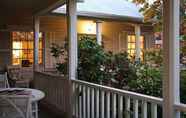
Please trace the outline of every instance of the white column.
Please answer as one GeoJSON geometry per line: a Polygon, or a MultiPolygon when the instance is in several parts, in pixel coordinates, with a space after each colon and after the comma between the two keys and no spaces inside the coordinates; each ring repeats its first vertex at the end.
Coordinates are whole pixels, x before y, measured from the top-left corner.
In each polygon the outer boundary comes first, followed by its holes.
{"type": "Polygon", "coordinates": [[[34,60],[33,67],[34,71],[38,69],[39,65],[38,67],[39,63],[38,65],[39,55],[39,28],[40,22],[39,17],[35,16],[37,17],[34,17],[34,24],[33,22],[34,26],[34,58],[33,62],[34,60]]]}
{"type": "Polygon", "coordinates": [[[43,42],[42,47],[43,45],[42,50],[42,60],[43,70],[45,70],[46,66],[46,38],[45,34],[46,33],[42,34],[42,41],[43,39],[42,44],[43,42]]]}
{"type": "Polygon", "coordinates": [[[69,79],[73,80],[77,79],[77,69],[78,57],[77,53],[78,49],[77,32],[77,15],[76,11],[77,7],[76,2],[78,0],[67,0],[67,14],[68,22],[67,20],[68,24],[68,38],[69,44],[68,42],[69,46],[69,68],[68,66],[69,72],[69,79]]]}
{"type": "Polygon", "coordinates": [[[135,50],[136,48],[135,53],[135,60],[138,61],[140,60],[140,54],[141,50],[140,45],[140,33],[141,35],[140,30],[140,25],[135,25],[135,40],[136,38],[135,43],[135,50]]]}
{"type": "Polygon", "coordinates": [[[102,45],[102,21],[96,21],[96,33],[97,43],[100,45],[102,45]]]}
{"type": "Polygon", "coordinates": [[[163,19],[164,17],[163,25],[164,29],[163,30],[163,41],[164,61],[164,69],[163,88],[163,100],[164,98],[163,107],[163,118],[180,118],[180,113],[174,109],[174,104],[180,102],[180,97],[179,90],[180,92],[180,87],[179,83],[180,79],[179,72],[180,74],[179,67],[180,67],[179,62],[179,24],[179,16],[180,18],[179,12],[180,8],[179,10],[180,5],[179,4],[179,0],[164,0],[164,9],[163,14],[164,12],[163,19]]]}

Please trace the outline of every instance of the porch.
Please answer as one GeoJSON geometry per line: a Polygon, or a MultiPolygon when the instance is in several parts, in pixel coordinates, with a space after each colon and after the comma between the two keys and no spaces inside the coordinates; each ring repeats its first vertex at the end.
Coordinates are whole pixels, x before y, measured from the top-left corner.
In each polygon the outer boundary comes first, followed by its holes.
{"type": "MultiPolygon", "coordinates": [[[[128,91],[116,89],[111,87],[99,85],[82,81],[77,79],[78,54],[77,41],[77,26],[76,28],[77,21],[76,0],[59,1],[55,0],[57,1],[48,2],[48,4],[43,1],[43,2],[47,8],[43,10],[39,9],[37,13],[31,15],[34,20],[33,26],[34,36],[34,60],[33,64],[34,76],[34,87],[41,90],[45,92],[46,96],[43,103],[45,103],[59,113],[63,113],[64,117],[71,118],[71,117],[84,118],[124,118],[122,117],[128,118],[132,117],[137,118],[178,118],[186,112],[186,105],[180,103],[179,84],[179,43],[178,39],[179,35],[179,2],[174,0],[166,0],[164,4],[164,47],[164,59],[168,59],[164,63],[164,72],[163,93],[164,91],[163,99],[159,98],[128,91]],[[68,38],[69,46],[68,77],[64,77],[51,74],[44,71],[39,66],[39,45],[40,23],[39,17],[46,13],[66,3],[67,5],[67,10],[68,38]]],[[[140,57],[140,49],[139,45],[140,41],[135,42],[137,47],[136,52],[136,58],[139,59],[140,57]]],[[[140,40],[140,31],[139,27],[135,27],[136,33],[136,38],[140,40]]],[[[97,39],[101,37],[99,33],[97,33],[97,39]]],[[[11,20],[11,17],[8,19],[11,20]]]]}

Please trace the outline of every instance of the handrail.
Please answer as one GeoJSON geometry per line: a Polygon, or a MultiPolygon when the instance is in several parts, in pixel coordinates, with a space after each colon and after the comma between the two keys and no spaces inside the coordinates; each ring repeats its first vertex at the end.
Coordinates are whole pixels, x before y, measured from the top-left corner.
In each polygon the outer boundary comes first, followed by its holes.
{"type": "Polygon", "coordinates": [[[83,81],[79,80],[72,80],[72,82],[79,83],[77,84],[84,85],[90,87],[96,87],[98,89],[103,89],[104,91],[108,91],[110,92],[119,94],[130,97],[140,100],[143,100],[148,102],[155,103],[159,105],[162,105],[163,101],[163,99],[161,98],[150,96],[142,94],[136,93],[137,92],[132,92],[124,90],[113,88],[107,86],[101,85],[96,84],[83,81]]]}
{"type": "Polygon", "coordinates": [[[175,109],[181,112],[186,112],[186,104],[178,103],[177,102],[174,106],[175,109]]]}

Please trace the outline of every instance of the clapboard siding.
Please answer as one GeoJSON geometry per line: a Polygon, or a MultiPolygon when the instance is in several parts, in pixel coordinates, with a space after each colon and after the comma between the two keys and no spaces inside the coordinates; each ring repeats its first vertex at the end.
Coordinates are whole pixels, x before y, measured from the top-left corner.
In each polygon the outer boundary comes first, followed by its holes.
{"type": "MultiPolygon", "coordinates": [[[[50,51],[51,42],[52,43],[64,44],[64,41],[67,35],[67,24],[66,17],[62,16],[61,17],[57,16],[44,16],[40,17],[40,31],[44,33],[45,33],[46,50],[45,51],[45,62],[47,67],[54,67],[55,59],[51,56],[50,51]]],[[[103,21],[102,26],[102,31],[104,48],[106,51],[110,51],[116,53],[120,52],[121,51],[127,50],[126,38],[127,36],[122,33],[125,32],[129,32],[133,34],[134,34],[134,27],[132,23],[123,22],[119,21],[112,21],[108,20],[110,21],[103,21]]],[[[1,31],[2,35],[3,33],[5,34],[9,33],[9,35],[11,31],[32,31],[33,20],[30,18],[25,18],[21,23],[21,21],[16,24],[8,24],[6,28],[7,28],[5,33],[1,31]]],[[[4,65],[8,65],[11,64],[11,43],[10,41],[11,37],[6,37],[1,39],[1,40],[5,40],[7,41],[3,41],[10,47],[6,48],[9,49],[8,55],[10,59],[5,62],[3,61],[4,65]]],[[[153,28],[150,26],[143,26],[143,24],[141,30],[143,35],[153,34],[153,28]]],[[[148,48],[152,47],[153,43],[152,40],[152,36],[146,36],[146,40],[148,41],[146,44],[148,48]]],[[[7,55],[0,57],[5,59],[0,59],[0,60],[6,60],[5,57],[7,55]]],[[[79,19],[82,20],[91,20],[90,18],[88,19],[79,19]]],[[[0,56],[4,54],[0,52],[0,56]]]]}

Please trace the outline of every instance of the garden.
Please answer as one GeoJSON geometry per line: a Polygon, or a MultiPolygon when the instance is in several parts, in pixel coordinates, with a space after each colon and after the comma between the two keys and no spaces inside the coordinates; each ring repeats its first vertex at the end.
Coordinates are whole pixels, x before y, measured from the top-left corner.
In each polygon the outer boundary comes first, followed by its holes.
{"type": "MultiPolygon", "coordinates": [[[[109,52],[104,51],[104,48],[96,43],[96,39],[86,36],[82,36],[78,43],[78,79],[99,84],[117,88],[136,92],[144,94],[158,97],[162,97],[162,82],[163,58],[161,49],[156,49],[144,50],[143,61],[137,62],[125,52],[121,52],[116,54],[109,52]]],[[[56,69],[58,70],[61,75],[66,76],[67,74],[67,51],[68,43],[63,46],[59,46],[58,44],[52,44],[51,49],[51,54],[58,60],[62,57],[63,61],[57,61],[56,65],[56,69]]],[[[186,93],[186,70],[181,69],[180,74],[180,86],[181,102],[186,103],[186,95],[183,93],[186,93]]]]}

